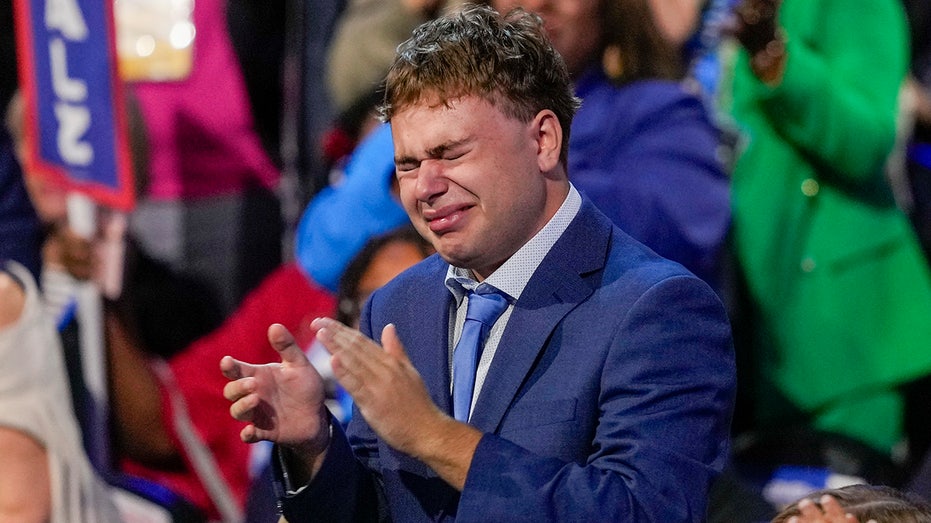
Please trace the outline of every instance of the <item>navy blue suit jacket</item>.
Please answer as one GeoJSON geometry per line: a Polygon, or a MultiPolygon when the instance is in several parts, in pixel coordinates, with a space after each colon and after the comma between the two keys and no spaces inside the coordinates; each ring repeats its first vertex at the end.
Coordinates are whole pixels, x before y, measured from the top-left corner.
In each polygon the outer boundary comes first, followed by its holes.
{"type": "MultiPolygon", "coordinates": [[[[725,462],[736,374],[726,313],[712,289],[680,266],[660,257],[618,229],[586,199],[577,217],[550,251],[516,303],[473,411],[471,423],[485,433],[476,451],[461,495],[436,476],[425,464],[395,451],[379,440],[356,411],[347,431],[348,439],[336,435],[318,477],[300,494],[283,499],[284,513],[289,522],[391,520],[401,522],[441,520],[510,522],[521,521],[654,521],[663,523],[704,520],[708,487],[725,462]]],[[[438,407],[451,411],[449,348],[452,296],[444,285],[448,264],[435,255],[402,274],[372,296],[361,321],[365,333],[378,333],[392,322],[438,407]]]]}

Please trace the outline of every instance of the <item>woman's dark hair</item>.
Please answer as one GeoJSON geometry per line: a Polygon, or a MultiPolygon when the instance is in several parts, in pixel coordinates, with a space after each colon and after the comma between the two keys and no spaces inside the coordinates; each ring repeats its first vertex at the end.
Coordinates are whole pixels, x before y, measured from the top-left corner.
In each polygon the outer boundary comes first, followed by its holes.
{"type": "Polygon", "coordinates": [[[615,84],[622,85],[636,80],[653,79],[680,80],[686,75],[681,52],[663,35],[647,0],[605,0],[604,9],[604,31],[605,47],[603,61],[605,71],[615,84]]]}

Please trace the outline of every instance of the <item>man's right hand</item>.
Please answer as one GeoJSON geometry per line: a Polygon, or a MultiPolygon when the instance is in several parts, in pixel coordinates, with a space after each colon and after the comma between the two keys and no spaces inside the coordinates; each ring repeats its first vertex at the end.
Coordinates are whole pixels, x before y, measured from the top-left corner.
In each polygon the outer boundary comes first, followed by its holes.
{"type": "Polygon", "coordinates": [[[274,442],[284,447],[300,460],[300,465],[306,473],[305,481],[311,479],[321,464],[330,438],[330,417],[324,405],[325,389],[323,380],[286,328],[278,323],[268,328],[268,340],[281,357],[281,362],[258,365],[245,363],[226,355],[220,362],[221,371],[230,381],[223,389],[224,398],[232,402],[230,413],[235,420],[248,422],[239,435],[244,442],[251,443],[265,440],[274,442]]]}

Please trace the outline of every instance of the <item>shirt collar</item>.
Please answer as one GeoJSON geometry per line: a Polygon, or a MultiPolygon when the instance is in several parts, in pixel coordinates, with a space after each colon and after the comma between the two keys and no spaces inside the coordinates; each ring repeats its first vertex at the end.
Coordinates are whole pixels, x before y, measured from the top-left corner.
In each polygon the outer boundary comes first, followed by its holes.
{"type": "Polygon", "coordinates": [[[487,284],[508,295],[513,302],[518,299],[535,271],[552,247],[565,231],[580,209],[582,201],[580,194],[574,186],[570,184],[569,192],[558,210],[542,229],[481,283],[476,282],[470,269],[450,265],[447,271],[445,284],[459,304],[469,291],[476,290],[481,292],[481,286],[487,284]]]}

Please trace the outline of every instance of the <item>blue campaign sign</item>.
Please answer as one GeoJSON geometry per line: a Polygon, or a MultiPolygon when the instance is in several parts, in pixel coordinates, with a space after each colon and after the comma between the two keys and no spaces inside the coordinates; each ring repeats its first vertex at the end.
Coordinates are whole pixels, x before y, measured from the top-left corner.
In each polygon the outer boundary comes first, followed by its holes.
{"type": "Polygon", "coordinates": [[[101,204],[130,211],[134,201],[131,167],[129,156],[122,86],[117,70],[112,5],[112,0],[15,0],[19,71],[26,109],[25,129],[32,147],[27,152],[27,168],[58,179],[70,188],[87,194],[101,204]]]}

